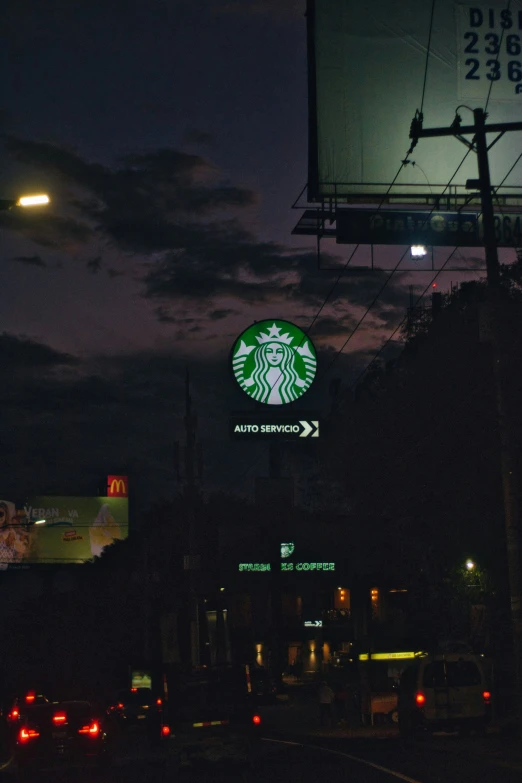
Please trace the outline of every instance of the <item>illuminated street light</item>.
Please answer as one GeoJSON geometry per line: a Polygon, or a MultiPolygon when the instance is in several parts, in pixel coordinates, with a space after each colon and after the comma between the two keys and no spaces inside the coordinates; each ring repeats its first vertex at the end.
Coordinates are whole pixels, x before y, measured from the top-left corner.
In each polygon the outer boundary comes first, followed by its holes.
{"type": "Polygon", "coordinates": [[[23,196],[19,198],[16,204],[18,206],[27,207],[34,206],[45,205],[50,203],[50,197],[46,194],[40,194],[34,195],[23,196]]]}
{"type": "Polygon", "coordinates": [[[428,253],[428,248],[424,245],[411,245],[410,250],[411,258],[417,259],[425,257],[428,253]]]}
{"type": "Polygon", "coordinates": [[[474,569],[475,568],[475,564],[472,560],[468,559],[465,564],[468,571],[470,571],[474,569]]]}
{"type": "Polygon", "coordinates": [[[41,525],[46,523],[46,521],[45,519],[41,519],[34,522],[35,525],[41,525]]]}

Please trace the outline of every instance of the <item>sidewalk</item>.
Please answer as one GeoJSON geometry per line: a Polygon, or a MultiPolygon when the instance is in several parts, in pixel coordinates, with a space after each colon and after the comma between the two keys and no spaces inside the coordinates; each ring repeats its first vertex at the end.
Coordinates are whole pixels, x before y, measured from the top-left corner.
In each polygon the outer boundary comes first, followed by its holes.
{"type": "MultiPolygon", "coordinates": [[[[289,703],[259,708],[265,730],[288,737],[295,736],[296,740],[308,738],[312,740],[395,740],[401,743],[397,724],[386,724],[371,726],[350,726],[346,724],[337,725],[331,728],[325,728],[320,726],[316,689],[308,685],[290,687],[290,699],[289,703]]],[[[486,737],[473,736],[465,737],[454,734],[437,733],[425,739],[430,749],[445,753],[472,756],[492,765],[505,767],[522,772],[522,742],[512,737],[503,737],[498,727],[493,726],[489,729],[486,737]]]]}

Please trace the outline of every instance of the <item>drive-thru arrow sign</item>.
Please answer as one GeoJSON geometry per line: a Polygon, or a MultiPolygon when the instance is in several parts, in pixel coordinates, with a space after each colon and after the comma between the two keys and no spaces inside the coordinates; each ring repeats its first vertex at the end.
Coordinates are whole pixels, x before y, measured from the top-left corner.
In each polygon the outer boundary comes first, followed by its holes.
{"type": "Polygon", "coordinates": [[[234,416],[230,421],[230,433],[232,438],[238,440],[254,439],[259,440],[292,440],[304,438],[319,438],[320,423],[317,418],[302,419],[297,417],[268,416],[263,413],[259,415],[234,416]]]}
{"type": "Polygon", "coordinates": [[[310,423],[306,421],[300,421],[299,424],[304,428],[299,437],[319,437],[319,421],[311,421],[310,423]]]}

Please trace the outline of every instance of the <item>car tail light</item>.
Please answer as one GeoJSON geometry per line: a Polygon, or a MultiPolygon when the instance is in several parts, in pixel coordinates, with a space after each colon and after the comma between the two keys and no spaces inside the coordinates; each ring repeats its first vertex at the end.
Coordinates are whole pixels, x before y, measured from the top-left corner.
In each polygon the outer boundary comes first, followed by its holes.
{"type": "Polygon", "coordinates": [[[425,695],[421,692],[419,692],[415,695],[415,699],[416,703],[419,707],[424,705],[426,700],[426,699],[425,695]]]}
{"type": "Polygon", "coordinates": [[[130,689],[132,693],[137,693],[137,690],[139,690],[135,687],[133,687],[130,689]]]}
{"type": "Polygon", "coordinates": [[[491,700],[491,692],[487,691],[484,691],[483,694],[484,703],[487,705],[490,704],[491,700]]]}
{"type": "Polygon", "coordinates": [[[79,731],[80,734],[90,735],[88,736],[95,737],[99,735],[100,729],[99,725],[95,720],[91,724],[83,726],[79,731]]]}
{"type": "Polygon", "coordinates": [[[67,721],[67,717],[65,712],[58,712],[53,715],[53,723],[57,725],[62,725],[66,723],[67,721]]]}
{"type": "Polygon", "coordinates": [[[257,714],[253,716],[252,720],[255,725],[257,725],[261,724],[261,717],[257,714]]]}
{"type": "Polygon", "coordinates": [[[25,743],[40,736],[39,732],[35,729],[27,727],[23,727],[20,731],[18,737],[19,735],[19,743],[25,743]]]}
{"type": "Polygon", "coordinates": [[[167,725],[162,725],[161,729],[161,733],[163,737],[166,737],[170,735],[171,731],[170,727],[167,725]]]}
{"type": "Polygon", "coordinates": [[[7,715],[8,720],[16,721],[19,717],[19,713],[18,709],[15,708],[7,715]]]}
{"type": "Polygon", "coordinates": [[[28,692],[25,697],[25,701],[28,703],[31,703],[35,701],[35,693],[31,691],[32,692],[28,692]]]}
{"type": "Polygon", "coordinates": [[[160,698],[159,697],[156,701],[156,705],[161,706],[162,704],[162,699],[160,698]]]}

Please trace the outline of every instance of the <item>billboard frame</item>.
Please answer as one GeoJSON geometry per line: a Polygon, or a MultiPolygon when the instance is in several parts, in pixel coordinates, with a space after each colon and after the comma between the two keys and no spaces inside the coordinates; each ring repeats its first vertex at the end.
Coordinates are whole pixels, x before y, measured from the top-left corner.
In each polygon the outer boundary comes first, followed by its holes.
{"type": "MultiPolygon", "coordinates": [[[[451,186],[450,193],[446,193],[447,185],[429,184],[429,192],[423,193],[422,189],[425,185],[404,184],[396,185],[392,182],[337,182],[319,181],[318,95],[316,30],[317,20],[316,9],[320,0],[307,0],[306,8],[308,110],[308,180],[305,186],[308,204],[315,206],[319,213],[316,230],[305,230],[304,221],[299,221],[292,233],[299,235],[307,234],[319,237],[329,235],[321,227],[326,212],[335,212],[340,205],[357,204],[361,205],[386,204],[399,207],[430,206],[440,210],[439,201],[444,204],[443,209],[450,210],[461,205],[480,205],[480,194],[474,194],[472,201],[464,183],[457,183],[451,186]]],[[[501,186],[496,188],[495,196],[501,204],[522,208],[522,186],[501,186]]],[[[306,207],[299,207],[294,204],[294,208],[312,211],[306,207]]]]}

